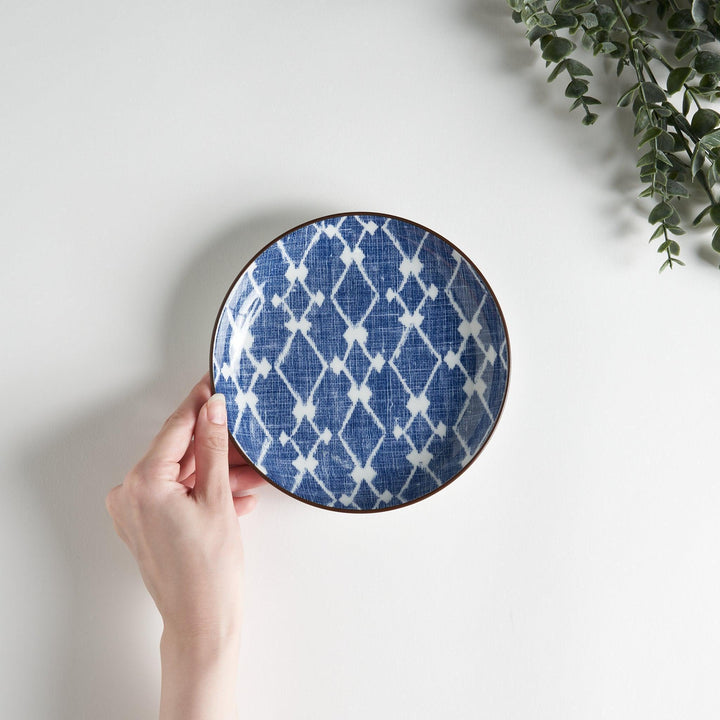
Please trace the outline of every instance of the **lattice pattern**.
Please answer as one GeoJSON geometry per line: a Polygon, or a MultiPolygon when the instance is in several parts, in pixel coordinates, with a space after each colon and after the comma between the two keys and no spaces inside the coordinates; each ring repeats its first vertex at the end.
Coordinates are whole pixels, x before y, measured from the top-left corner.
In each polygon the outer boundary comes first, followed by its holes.
{"type": "Polygon", "coordinates": [[[274,482],[299,497],[326,506],[359,511],[396,506],[422,497],[453,478],[480,450],[495,423],[505,395],[508,376],[507,340],[500,313],[481,278],[460,254],[434,234],[400,219],[366,215],[335,217],[301,227],[269,246],[240,276],[221,313],[213,343],[213,368],[216,390],[227,395],[230,432],[249,459],[274,482]]]}

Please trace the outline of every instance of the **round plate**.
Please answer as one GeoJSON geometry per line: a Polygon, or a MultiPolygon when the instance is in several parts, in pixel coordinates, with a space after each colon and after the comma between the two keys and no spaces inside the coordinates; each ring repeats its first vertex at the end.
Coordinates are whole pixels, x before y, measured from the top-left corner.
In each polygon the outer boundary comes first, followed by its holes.
{"type": "Polygon", "coordinates": [[[227,294],[216,320],[211,349],[211,372],[215,390],[226,395],[229,430],[240,451],[274,485],[298,499],[328,509],[359,512],[378,511],[405,505],[430,495],[458,476],[478,454],[494,429],[504,403],[508,382],[509,356],[506,326],[493,292],[475,266],[452,244],[421,225],[393,216],[363,213],[327,216],[296,227],[267,245],[241,272],[227,294]]]}

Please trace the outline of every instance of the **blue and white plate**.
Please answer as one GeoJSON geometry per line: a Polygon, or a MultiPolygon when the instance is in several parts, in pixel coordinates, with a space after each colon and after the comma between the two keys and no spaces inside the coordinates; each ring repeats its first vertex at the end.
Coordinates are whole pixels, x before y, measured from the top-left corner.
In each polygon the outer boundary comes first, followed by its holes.
{"type": "Polygon", "coordinates": [[[506,326],[495,296],[478,270],[458,249],[425,227],[397,217],[377,214],[332,215],[301,225],[270,243],[242,271],[227,294],[216,321],[211,348],[211,371],[215,389],[227,399],[229,430],[240,451],[272,484],[299,499],[328,509],[362,512],[390,509],[425,498],[457,477],[480,452],[495,427],[507,393],[509,356],[506,326]]]}

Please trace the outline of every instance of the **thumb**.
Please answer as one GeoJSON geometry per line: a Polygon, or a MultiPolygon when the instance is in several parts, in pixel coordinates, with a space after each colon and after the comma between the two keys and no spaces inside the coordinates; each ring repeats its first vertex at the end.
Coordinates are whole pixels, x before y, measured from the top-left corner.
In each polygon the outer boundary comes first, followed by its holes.
{"type": "Polygon", "coordinates": [[[199,412],[195,429],[195,447],[196,477],[193,493],[199,498],[212,503],[219,502],[230,496],[228,446],[227,415],[224,395],[218,393],[211,396],[199,412]]]}

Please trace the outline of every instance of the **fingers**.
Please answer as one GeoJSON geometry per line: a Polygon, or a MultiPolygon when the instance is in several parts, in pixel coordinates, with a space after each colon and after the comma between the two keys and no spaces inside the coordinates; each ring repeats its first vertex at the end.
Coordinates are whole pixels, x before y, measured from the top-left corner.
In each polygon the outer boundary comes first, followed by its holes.
{"type": "Polygon", "coordinates": [[[180,467],[178,477],[179,482],[183,482],[195,472],[195,457],[194,440],[191,439],[185,454],[179,463],[180,467]]]}
{"type": "Polygon", "coordinates": [[[245,456],[240,452],[234,444],[230,444],[228,456],[230,465],[247,465],[247,460],[245,456]]]}
{"type": "Polygon", "coordinates": [[[112,520],[116,532],[121,539],[127,544],[129,544],[129,540],[122,528],[119,521],[121,510],[120,505],[122,501],[123,484],[113,487],[106,497],[105,501],[106,509],[112,520]]]}
{"type": "MultiPolygon", "coordinates": [[[[266,484],[266,480],[255,471],[252,467],[246,465],[244,466],[234,466],[229,468],[229,486],[232,494],[240,493],[260,487],[266,484]]],[[[194,488],[196,475],[194,472],[180,481],[188,488],[194,488]]]]}
{"type": "MultiPolygon", "coordinates": [[[[194,486],[195,457],[194,440],[191,439],[185,454],[180,462],[180,470],[178,476],[178,480],[189,487],[194,486]],[[188,481],[192,476],[192,481],[188,481]]],[[[248,462],[244,455],[240,452],[234,444],[230,443],[228,451],[228,463],[231,469],[231,483],[232,481],[232,467],[247,466],[248,462]]]]}
{"type": "Polygon", "coordinates": [[[257,498],[253,495],[247,495],[233,498],[233,503],[236,514],[239,517],[250,513],[255,507],[257,503],[257,498]]]}
{"type": "Polygon", "coordinates": [[[228,457],[228,438],[225,399],[222,394],[215,394],[200,408],[195,426],[194,444],[195,448],[195,484],[192,492],[199,498],[211,503],[222,502],[224,498],[230,498],[228,457]]]}
{"type": "Polygon", "coordinates": [[[233,494],[264,486],[266,481],[255,469],[247,465],[230,468],[230,489],[233,494]]]}
{"type": "Polygon", "coordinates": [[[210,396],[211,392],[209,374],[206,374],[177,409],[167,420],[153,442],[145,458],[160,461],[178,463],[184,458],[194,432],[199,411],[210,396]]]}

